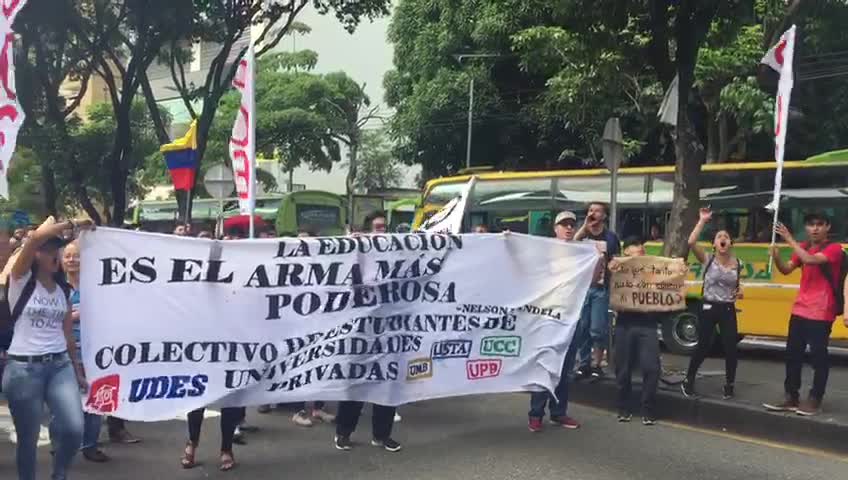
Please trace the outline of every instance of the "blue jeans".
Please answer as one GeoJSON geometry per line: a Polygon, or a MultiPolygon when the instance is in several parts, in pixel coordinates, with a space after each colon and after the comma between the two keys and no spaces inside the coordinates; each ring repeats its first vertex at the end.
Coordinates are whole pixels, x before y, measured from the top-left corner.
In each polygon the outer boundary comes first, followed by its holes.
{"type": "Polygon", "coordinates": [[[575,340],[578,344],[578,356],[580,368],[587,368],[591,366],[591,357],[592,347],[606,349],[608,344],[609,328],[609,291],[603,287],[591,287],[587,293],[581,313],[580,322],[582,326],[582,334],[580,339],[575,334],[575,340]]]}
{"type": "Polygon", "coordinates": [[[52,362],[32,363],[9,360],[4,371],[2,382],[3,390],[7,398],[17,435],[17,445],[16,458],[19,480],[35,480],[37,446],[44,410],[45,403],[52,416],[49,428],[54,451],[52,480],[65,480],[67,470],[81,445],[84,421],[80,393],[74,370],[68,356],[64,355],[52,362]]]}
{"type": "Polygon", "coordinates": [[[103,418],[102,416],[96,414],[84,413],[84,425],[81,449],[96,448],[97,446],[102,424],[103,418]]]}
{"type": "Polygon", "coordinates": [[[555,388],[553,396],[550,392],[531,392],[529,417],[536,418],[544,417],[546,404],[548,406],[551,419],[555,419],[566,416],[568,407],[569,387],[569,377],[574,367],[578,346],[576,341],[579,336],[585,335],[582,331],[581,322],[578,322],[572,341],[569,345],[564,360],[561,375],[559,382],[555,388]]]}

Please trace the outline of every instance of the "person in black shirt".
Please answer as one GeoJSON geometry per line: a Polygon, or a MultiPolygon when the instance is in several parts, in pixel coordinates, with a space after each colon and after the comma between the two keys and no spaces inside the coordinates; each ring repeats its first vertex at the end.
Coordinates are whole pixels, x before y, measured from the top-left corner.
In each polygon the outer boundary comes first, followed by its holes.
{"type": "Polygon", "coordinates": [[[620,241],[615,233],[606,228],[607,210],[606,204],[595,202],[590,204],[584,224],[575,235],[575,241],[588,240],[597,242],[605,254],[605,262],[600,263],[593,283],[586,296],[581,314],[579,331],[586,332],[579,337],[572,340],[578,344],[578,367],[576,379],[591,378],[596,381],[604,376],[601,364],[608,345],[609,327],[609,272],[607,265],[611,258],[620,253],[620,241]]]}
{"type": "MultiPolygon", "coordinates": [[[[660,354],[656,313],[631,312],[618,312],[615,330],[615,366],[618,389],[617,405],[619,422],[629,422],[632,417],[631,408],[632,374],[637,363],[643,375],[641,405],[642,423],[647,426],[656,424],[655,409],[655,401],[660,373],[660,354]]],[[[645,256],[645,249],[641,239],[632,238],[624,242],[624,256],[645,256]]],[[[618,266],[614,258],[609,265],[614,272],[618,266]]]]}

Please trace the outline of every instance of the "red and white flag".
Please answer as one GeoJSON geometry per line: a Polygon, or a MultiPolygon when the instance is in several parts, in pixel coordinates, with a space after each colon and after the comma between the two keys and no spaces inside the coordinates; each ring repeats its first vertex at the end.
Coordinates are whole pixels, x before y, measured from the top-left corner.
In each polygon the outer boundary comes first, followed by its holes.
{"type": "Polygon", "coordinates": [[[18,133],[24,120],[25,116],[16,96],[13,49],[15,37],[12,27],[15,17],[25,4],[27,0],[0,0],[0,39],[2,43],[0,50],[0,197],[8,198],[8,185],[7,174],[15,150],[18,133]]]}
{"type": "Polygon", "coordinates": [[[766,64],[779,73],[778,89],[775,106],[775,158],[777,165],[775,178],[774,197],[770,205],[776,213],[779,205],[787,128],[788,124],[788,112],[794,80],[793,65],[796,28],[794,25],[782,35],[778,43],[770,49],[763,58],[761,63],[766,64]]]}
{"type": "Polygon", "coordinates": [[[255,122],[254,74],[255,62],[252,45],[240,62],[232,84],[241,94],[241,104],[234,123],[229,144],[230,156],[233,168],[235,185],[239,201],[241,213],[252,216],[255,208],[256,185],[255,122]]]}

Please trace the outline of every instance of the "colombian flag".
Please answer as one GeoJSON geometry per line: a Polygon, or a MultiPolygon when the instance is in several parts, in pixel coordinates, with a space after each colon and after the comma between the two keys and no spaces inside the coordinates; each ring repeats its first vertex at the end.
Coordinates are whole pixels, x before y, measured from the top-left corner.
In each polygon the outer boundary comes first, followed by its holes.
{"type": "Polygon", "coordinates": [[[197,143],[196,135],[197,131],[197,121],[193,120],[187,133],[182,137],[169,144],[160,147],[160,152],[164,154],[166,164],[170,172],[175,190],[179,191],[181,190],[190,191],[193,187],[198,166],[197,143]]]}

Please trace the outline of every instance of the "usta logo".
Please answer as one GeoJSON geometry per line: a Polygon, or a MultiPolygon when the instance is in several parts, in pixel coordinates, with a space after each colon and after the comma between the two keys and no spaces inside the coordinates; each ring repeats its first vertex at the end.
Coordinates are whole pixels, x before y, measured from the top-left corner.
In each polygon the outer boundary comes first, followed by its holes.
{"type": "Polygon", "coordinates": [[[120,375],[114,374],[95,380],[91,385],[88,398],[86,403],[86,407],[92,410],[105,414],[112,413],[117,410],[119,401],[120,375]]]}

